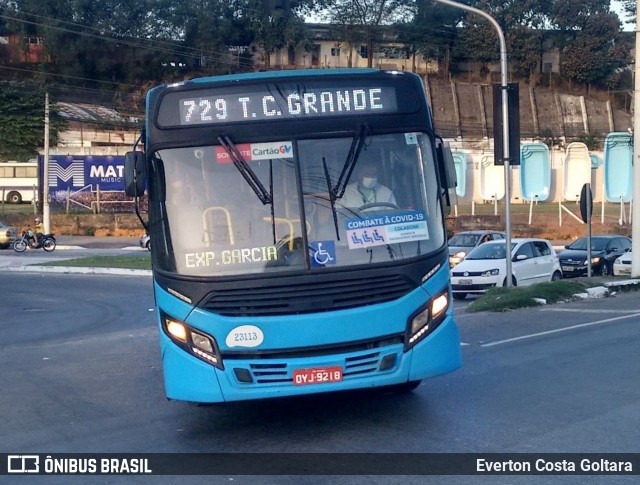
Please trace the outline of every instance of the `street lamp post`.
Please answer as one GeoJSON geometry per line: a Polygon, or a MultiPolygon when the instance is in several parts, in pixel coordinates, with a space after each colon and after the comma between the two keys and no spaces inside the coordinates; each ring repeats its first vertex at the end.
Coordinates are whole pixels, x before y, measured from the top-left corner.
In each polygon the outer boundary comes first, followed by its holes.
{"type": "Polygon", "coordinates": [[[640,2],[637,2],[636,9],[635,68],[634,91],[633,139],[633,188],[632,211],[632,254],[631,276],[636,277],[640,277],[640,16],[640,2]]]}
{"type": "Polygon", "coordinates": [[[509,133],[508,96],[508,78],[507,63],[506,42],[501,27],[495,19],[485,12],[473,7],[450,0],[435,0],[436,2],[465,10],[480,15],[489,21],[496,30],[498,34],[500,42],[501,89],[502,105],[503,150],[504,160],[505,198],[506,268],[506,286],[512,286],[511,236],[511,213],[510,200],[511,196],[510,181],[510,169],[509,133]]]}
{"type": "Polygon", "coordinates": [[[42,178],[42,195],[43,199],[42,203],[43,211],[42,220],[43,218],[44,234],[51,234],[50,219],[49,192],[49,144],[50,118],[49,95],[47,91],[45,94],[45,108],[44,131],[44,150],[42,178]]]}

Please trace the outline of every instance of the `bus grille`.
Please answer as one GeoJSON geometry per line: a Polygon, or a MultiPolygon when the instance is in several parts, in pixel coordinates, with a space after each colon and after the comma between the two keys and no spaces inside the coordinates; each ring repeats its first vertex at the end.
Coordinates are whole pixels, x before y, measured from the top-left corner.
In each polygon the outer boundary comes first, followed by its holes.
{"type": "Polygon", "coordinates": [[[319,282],[315,280],[297,282],[293,285],[280,285],[272,281],[270,286],[251,286],[249,281],[241,287],[227,288],[209,293],[198,306],[204,309],[221,315],[232,316],[264,316],[298,314],[345,309],[390,301],[402,297],[417,287],[408,277],[401,275],[382,275],[356,279],[345,277],[338,280],[319,282]]]}
{"type": "MultiPolygon", "coordinates": [[[[253,363],[249,364],[249,371],[252,378],[250,381],[256,384],[273,384],[292,383],[292,375],[293,369],[286,363],[275,363],[253,363]]],[[[377,372],[380,366],[381,352],[372,352],[367,354],[347,357],[342,364],[343,372],[343,378],[353,377],[370,374],[377,372]]],[[[235,369],[237,374],[239,370],[235,369]]]]}

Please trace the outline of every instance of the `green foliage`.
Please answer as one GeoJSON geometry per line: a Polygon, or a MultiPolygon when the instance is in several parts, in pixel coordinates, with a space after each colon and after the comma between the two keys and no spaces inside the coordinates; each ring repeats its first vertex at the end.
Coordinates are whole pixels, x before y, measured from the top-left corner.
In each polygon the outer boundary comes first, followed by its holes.
{"type": "Polygon", "coordinates": [[[554,0],[551,11],[550,19],[555,27],[562,33],[560,46],[562,47],[561,58],[561,74],[576,83],[586,84],[615,85],[620,77],[621,70],[630,64],[630,48],[623,43],[620,32],[621,25],[618,16],[610,11],[610,0],[554,0]]]}
{"type": "Polygon", "coordinates": [[[447,72],[458,33],[458,26],[465,17],[467,12],[441,4],[425,2],[418,2],[414,19],[411,23],[403,24],[401,32],[402,40],[409,44],[409,54],[416,52],[422,54],[424,58],[440,61],[447,72]]]}
{"type": "Polygon", "coordinates": [[[65,260],[50,261],[45,263],[38,263],[37,266],[54,266],[77,267],[121,268],[136,270],[151,270],[151,258],[148,252],[138,255],[106,256],[96,256],[65,260]]]}
{"type": "Polygon", "coordinates": [[[590,134],[583,134],[577,137],[577,141],[585,144],[589,150],[594,150],[601,149],[603,144],[601,139],[599,139],[596,135],[590,134]]]}
{"type": "Polygon", "coordinates": [[[570,300],[575,294],[583,292],[587,286],[581,282],[573,281],[554,281],[523,287],[501,288],[494,288],[490,290],[484,295],[471,303],[467,308],[468,312],[491,311],[497,311],[501,312],[521,308],[541,305],[534,298],[544,299],[548,303],[556,303],[562,301],[570,300]]]}
{"type": "Polygon", "coordinates": [[[368,67],[372,67],[375,47],[382,39],[382,31],[379,27],[383,25],[389,25],[395,22],[404,22],[413,16],[411,9],[412,3],[408,0],[336,0],[327,4],[327,18],[332,23],[358,32],[357,36],[363,39],[367,47],[368,67]]]}
{"type": "Polygon", "coordinates": [[[543,128],[537,138],[551,148],[555,148],[564,149],[564,142],[562,137],[554,136],[553,131],[549,128],[543,128]]]}
{"type": "Polygon", "coordinates": [[[263,8],[262,3],[252,0],[251,7],[247,12],[247,27],[250,31],[253,39],[261,46],[265,54],[265,65],[268,69],[271,64],[271,54],[284,48],[302,46],[311,49],[311,43],[304,25],[304,21],[295,15],[282,16],[280,15],[273,15],[272,11],[267,11],[263,8]]]}
{"type": "MultiPolygon", "coordinates": [[[[0,87],[0,135],[0,159],[25,161],[36,156],[39,148],[44,145],[44,127],[45,93],[43,87],[35,84],[1,82],[0,87]]],[[[56,114],[54,109],[50,109],[50,143],[54,144],[57,140],[58,132],[65,128],[66,123],[56,114]]]]}
{"type": "MultiPolygon", "coordinates": [[[[391,0],[288,0],[291,14],[282,16],[265,9],[269,0],[202,0],[177,3],[173,0],[144,0],[125,2],[118,0],[0,0],[0,28],[10,33],[43,39],[46,59],[38,69],[56,75],[45,79],[113,91],[183,79],[187,77],[239,71],[250,66],[251,44],[257,44],[265,51],[267,68],[273,53],[285,48],[301,48],[311,53],[313,45],[303,20],[309,13],[335,24],[336,42],[350,47],[366,45],[370,66],[377,43],[388,40],[380,27],[395,24],[408,56],[420,55],[440,61],[446,73],[452,60],[479,62],[486,73],[488,64],[499,60],[498,36],[487,20],[473,13],[431,1],[391,0]]],[[[621,40],[619,18],[610,11],[610,0],[468,0],[466,3],[492,15],[502,27],[506,38],[510,66],[516,76],[528,76],[534,82],[543,50],[557,46],[562,49],[562,74],[575,82],[596,84],[616,89],[629,80],[623,69],[630,64],[629,47],[621,40]]],[[[625,11],[633,17],[636,1],[624,0],[625,11]]]]}

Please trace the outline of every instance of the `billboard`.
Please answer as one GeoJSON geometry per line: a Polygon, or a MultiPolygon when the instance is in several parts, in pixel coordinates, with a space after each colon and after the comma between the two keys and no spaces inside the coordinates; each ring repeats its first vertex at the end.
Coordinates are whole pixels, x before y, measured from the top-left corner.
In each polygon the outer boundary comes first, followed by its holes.
{"type": "MultiPolygon", "coordinates": [[[[66,191],[69,189],[73,192],[84,190],[97,191],[99,186],[99,191],[124,191],[124,181],[123,177],[125,156],[117,155],[49,155],[48,182],[50,192],[66,191]]],[[[42,180],[44,167],[43,156],[40,156],[40,180],[42,180]]]]}

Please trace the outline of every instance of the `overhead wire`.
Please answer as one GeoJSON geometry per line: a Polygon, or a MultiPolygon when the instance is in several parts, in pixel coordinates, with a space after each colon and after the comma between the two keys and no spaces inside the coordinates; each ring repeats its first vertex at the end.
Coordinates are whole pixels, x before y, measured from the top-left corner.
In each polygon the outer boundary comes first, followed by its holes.
{"type": "Polygon", "coordinates": [[[218,51],[212,51],[185,46],[172,42],[132,37],[133,41],[123,37],[113,37],[103,34],[95,34],[88,32],[84,32],[54,25],[53,22],[71,24],[86,29],[100,30],[94,28],[53,18],[40,16],[35,14],[23,13],[22,14],[50,20],[53,23],[43,23],[11,16],[0,12],[0,18],[60,31],[98,40],[111,42],[156,52],[161,52],[194,59],[201,59],[203,55],[224,64],[234,65],[237,63],[228,59],[230,53],[226,53],[218,51]],[[151,41],[155,44],[166,44],[180,49],[180,50],[151,45],[151,41]],[[191,50],[195,52],[184,52],[191,50]]]}

